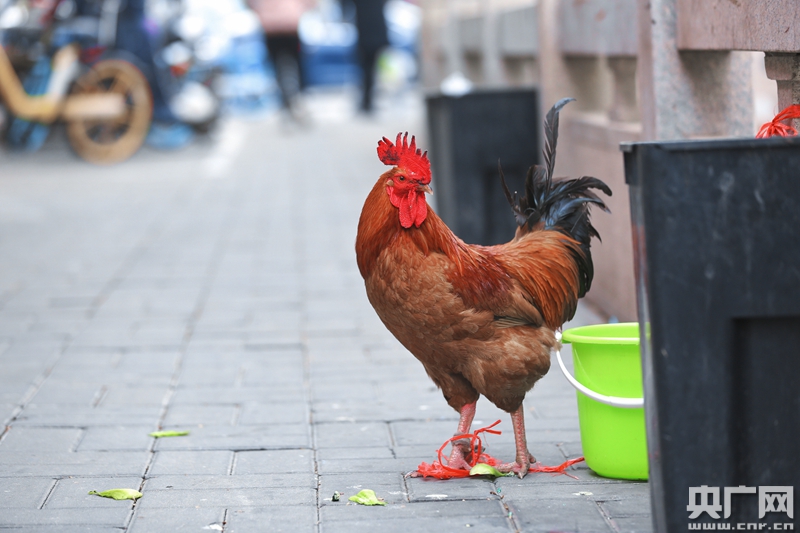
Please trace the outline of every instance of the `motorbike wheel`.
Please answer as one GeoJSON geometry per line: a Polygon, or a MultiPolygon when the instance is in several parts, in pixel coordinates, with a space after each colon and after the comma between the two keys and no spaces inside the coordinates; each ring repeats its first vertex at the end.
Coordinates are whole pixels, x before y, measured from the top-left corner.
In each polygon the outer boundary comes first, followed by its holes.
{"type": "Polygon", "coordinates": [[[144,142],[150,126],[153,109],[152,97],[149,85],[142,72],[129,62],[118,59],[100,60],[86,73],[77,79],[72,89],[72,93],[116,93],[124,96],[126,111],[122,116],[108,120],[75,120],[67,123],[67,135],[71,145],[77,154],[87,161],[98,164],[111,164],[128,159],[141,147],[144,142]]]}

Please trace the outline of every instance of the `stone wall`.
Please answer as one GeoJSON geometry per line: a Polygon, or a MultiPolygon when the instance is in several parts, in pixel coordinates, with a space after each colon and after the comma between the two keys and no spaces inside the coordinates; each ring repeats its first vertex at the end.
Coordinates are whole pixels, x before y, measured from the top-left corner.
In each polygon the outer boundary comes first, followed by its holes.
{"type": "Polygon", "coordinates": [[[593,175],[606,181],[615,193],[609,201],[612,215],[596,212],[593,219],[604,241],[593,247],[596,270],[595,284],[586,299],[609,317],[635,321],[636,312],[629,204],[619,143],[627,141],[697,138],[715,136],[753,136],[756,125],[769,120],[777,111],[776,83],[766,80],[766,72],[778,83],[782,105],[800,96],[797,52],[800,48],[800,8],[795,0],[765,0],[742,2],[723,0],[457,0],[423,0],[423,83],[427,91],[436,91],[443,79],[454,72],[462,72],[477,88],[539,87],[543,113],[557,100],[568,95],[578,99],[563,112],[556,174],[566,176],[593,175]],[[778,35],[774,20],[781,20],[789,30],[778,35]],[[763,55],[737,50],[768,50],[765,73],[763,55]]]}

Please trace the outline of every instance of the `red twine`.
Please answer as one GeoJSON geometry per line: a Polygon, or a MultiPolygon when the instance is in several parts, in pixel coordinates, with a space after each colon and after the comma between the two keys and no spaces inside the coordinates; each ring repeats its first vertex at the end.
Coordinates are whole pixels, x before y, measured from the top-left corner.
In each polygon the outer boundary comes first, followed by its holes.
{"type": "Polygon", "coordinates": [[[795,104],[789,106],[775,116],[773,120],[763,125],[756,134],[756,138],[766,138],[774,136],[780,136],[785,137],[798,135],[797,130],[793,127],[782,122],[787,120],[800,118],[800,105],[795,104]]]}
{"type": "MultiPolygon", "coordinates": [[[[470,434],[456,435],[444,442],[437,452],[438,460],[430,464],[423,462],[418,466],[416,473],[424,477],[431,477],[444,480],[448,479],[469,477],[469,470],[447,466],[447,460],[443,454],[443,450],[452,442],[465,438],[470,440],[471,460],[468,465],[472,468],[480,462],[495,467],[501,464],[497,459],[483,452],[482,441],[479,435],[485,433],[500,435],[501,431],[492,429],[502,421],[498,420],[489,426],[481,428],[470,434]]],[[[582,456],[578,458],[569,460],[557,466],[545,466],[538,462],[530,466],[529,472],[538,472],[558,474],[562,474],[578,479],[565,471],[569,466],[585,460],[582,456]]]]}

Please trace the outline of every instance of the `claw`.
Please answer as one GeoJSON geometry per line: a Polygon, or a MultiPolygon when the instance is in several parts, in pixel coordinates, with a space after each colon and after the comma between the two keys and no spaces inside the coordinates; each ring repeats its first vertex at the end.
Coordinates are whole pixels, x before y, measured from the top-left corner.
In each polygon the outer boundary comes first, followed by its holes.
{"type": "Polygon", "coordinates": [[[516,462],[502,464],[496,467],[500,472],[507,473],[513,472],[522,480],[529,471],[531,464],[534,464],[536,461],[535,457],[529,452],[527,452],[526,456],[521,457],[517,457],[516,462]]]}

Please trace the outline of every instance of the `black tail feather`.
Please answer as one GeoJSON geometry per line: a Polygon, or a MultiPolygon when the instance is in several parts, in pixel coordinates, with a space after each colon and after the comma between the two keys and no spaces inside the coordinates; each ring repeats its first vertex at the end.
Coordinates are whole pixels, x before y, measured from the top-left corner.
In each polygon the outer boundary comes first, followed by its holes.
{"type": "Polygon", "coordinates": [[[569,103],[575,100],[574,98],[563,98],[556,103],[550,110],[547,115],[544,123],[545,143],[545,147],[543,151],[545,166],[547,173],[547,180],[552,180],[555,163],[556,147],[558,135],[559,115],[560,110],[569,103]]]}
{"type": "Polygon", "coordinates": [[[539,229],[560,231],[579,242],[581,253],[576,253],[575,258],[581,272],[579,298],[589,290],[593,277],[593,265],[590,249],[590,242],[593,236],[599,238],[599,234],[590,222],[590,205],[595,204],[604,211],[610,212],[604,202],[590,189],[596,189],[611,197],[612,192],[604,182],[596,178],[587,176],[575,179],[553,179],[558,133],[559,111],[574,98],[564,98],[555,104],[547,114],[544,124],[545,144],[543,152],[544,165],[535,165],[528,170],[525,186],[525,196],[518,198],[509,191],[501,170],[501,182],[518,224],[523,234],[539,229]]]}

